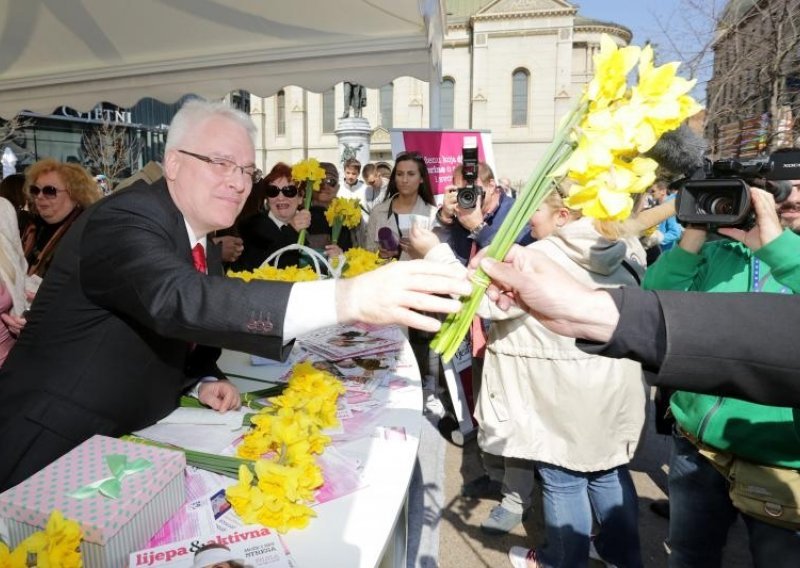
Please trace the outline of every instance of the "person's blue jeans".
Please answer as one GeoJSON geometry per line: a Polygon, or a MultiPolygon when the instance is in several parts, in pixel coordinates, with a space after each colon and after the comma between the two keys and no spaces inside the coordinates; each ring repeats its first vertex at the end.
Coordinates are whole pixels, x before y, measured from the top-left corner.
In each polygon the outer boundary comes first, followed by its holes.
{"type": "MultiPolygon", "coordinates": [[[[669,540],[671,551],[669,562],[670,568],[713,568],[721,566],[722,553],[730,527],[739,513],[730,500],[727,480],[702,456],[694,445],[683,437],[676,434],[673,438],[673,445],[670,463],[669,480],[670,519],[669,540]]],[[[800,533],[765,523],[747,515],[742,515],[748,532],[750,553],[756,568],[768,568],[797,567],[800,563],[800,533]]]]}
{"type": "Polygon", "coordinates": [[[543,506],[546,534],[546,544],[537,550],[537,559],[543,567],[579,568],[588,566],[588,556],[593,520],[599,524],[599,532],[594,541],[598,552],[604,560],[622,568],[636,568],[642,566],[641,552],[638,530],[638,507],[636,491],[629,472],[626,466],[598,472],[578,472],[537,461],[536,465],[542,478],[543,506]]]}

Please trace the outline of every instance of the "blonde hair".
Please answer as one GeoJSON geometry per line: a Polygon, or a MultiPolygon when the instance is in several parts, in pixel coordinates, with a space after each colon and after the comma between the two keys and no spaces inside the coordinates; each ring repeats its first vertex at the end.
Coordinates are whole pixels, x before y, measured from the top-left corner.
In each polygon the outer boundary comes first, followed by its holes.
{"type": "Polygon", "coordinates": [[[572,220],[576,220],[582,217],[582,213],[581,210],[569,208],[565,203],[566,196],[562,188],[557,186],[556,188],[543,199],[542,204],[546,205],[554,210],[565,208],[569,213],[572,220]]]}
{"type": "Polygon", "coordinates": [[[30,192],[30,188],[40,176],[50,172],[55,172],[66,186],[69,196],[84,209],[101,198],[102,194],[94,178],[81,166],[77,164],[61,162],[52,158],[45,158],[31,165],[25,173],[25,180],[24,191],[27,199],[33,201],[30,192]]]}
{"type": "MultiPolygon", "coordinates": [[[[627,224],[621,221],[603,220],[594,220],[593,223],[595,229],[600,235],[609,240],[618,240],[632,236],[637,235],[638,232],[634,230],[627,224]]],[[[567,208],[570,212],[573,221],[583,217],[581,210],[571,209],[565,205],[564,201],[568,195],[568,188],[563,184],[559,184],[545,199],[543,202],[553,208],[567,208]]]]}

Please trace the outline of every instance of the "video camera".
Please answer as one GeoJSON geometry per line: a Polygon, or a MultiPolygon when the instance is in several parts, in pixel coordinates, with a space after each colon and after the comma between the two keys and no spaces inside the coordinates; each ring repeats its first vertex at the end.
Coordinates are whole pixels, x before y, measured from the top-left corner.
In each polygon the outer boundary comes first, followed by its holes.
{"type": "Polygon", "coordinates": [[[705,226],[709,228],[720,227],[735,227],[747,230],[755,224],[755,215],[751,209],[750,186],[760,187],[773,194],[777,203],[787,200],[792,188],[786,180],[800,179],[800,148],[779,149],[766,158],[743,162],[734,159],[708,160],[695,172],[673,184],[680,187],[676,203],[676,216],[681,223],[705,226]]]}
{"type": "Polygon", "coordinates": [[[477,137],[471,136],[467,136],[463,138],[462,155],[462,174],[466,185],[457,191],[457,200],[458,206],[462,209],[472,209],[476,207],[478,200],[478,196],[482,195],[483,191],[481,187],[476,186],[475,182],[478,176],[478,158],[477,137]]]}

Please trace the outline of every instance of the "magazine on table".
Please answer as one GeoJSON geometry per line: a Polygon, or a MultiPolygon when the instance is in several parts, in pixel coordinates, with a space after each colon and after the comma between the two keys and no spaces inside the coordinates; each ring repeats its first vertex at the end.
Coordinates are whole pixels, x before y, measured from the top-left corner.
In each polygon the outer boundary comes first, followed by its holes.
{"type": "Polygon", "coordinates": [[[277,568],[296,568],[297,565],[288,549],[277,533],[265,527],[257,525],[247,525],[209,535],[196,537],[133,552],[129,558],[129,568],[149,568],[153,567],[192,568],[196,567],[209,568],[225,562],[237,562],[246,568],[264,567],[277,568]],[[213,546],[205,548],[208,544],[213,546]]]}
{"type": "Polygon", "coordinates": [[[312,332],[299,337],[298,340],[306,350],[323,356],[329,360],[336,361],[349,358],[362,357],[400,350],[405,338],[398,326],[385,326],[379,327],[360,324],[341,324],[312,332]]]}

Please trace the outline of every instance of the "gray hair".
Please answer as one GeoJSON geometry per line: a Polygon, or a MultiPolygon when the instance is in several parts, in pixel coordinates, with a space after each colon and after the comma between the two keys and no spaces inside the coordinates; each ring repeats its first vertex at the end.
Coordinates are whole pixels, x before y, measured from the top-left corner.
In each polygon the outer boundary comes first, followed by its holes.
{"type": "Polygon", "coordinates": [[[192,129],[203,122],[211,118],[218,117],[226,119],[238,124],[246,130],[254,144],[257,132],[256,127],[249,115],[222,102],[214,102],[201,99],[191,99],[185,103],[175,115],[170,125],[164,152],[180,147],[192,129]]]}

